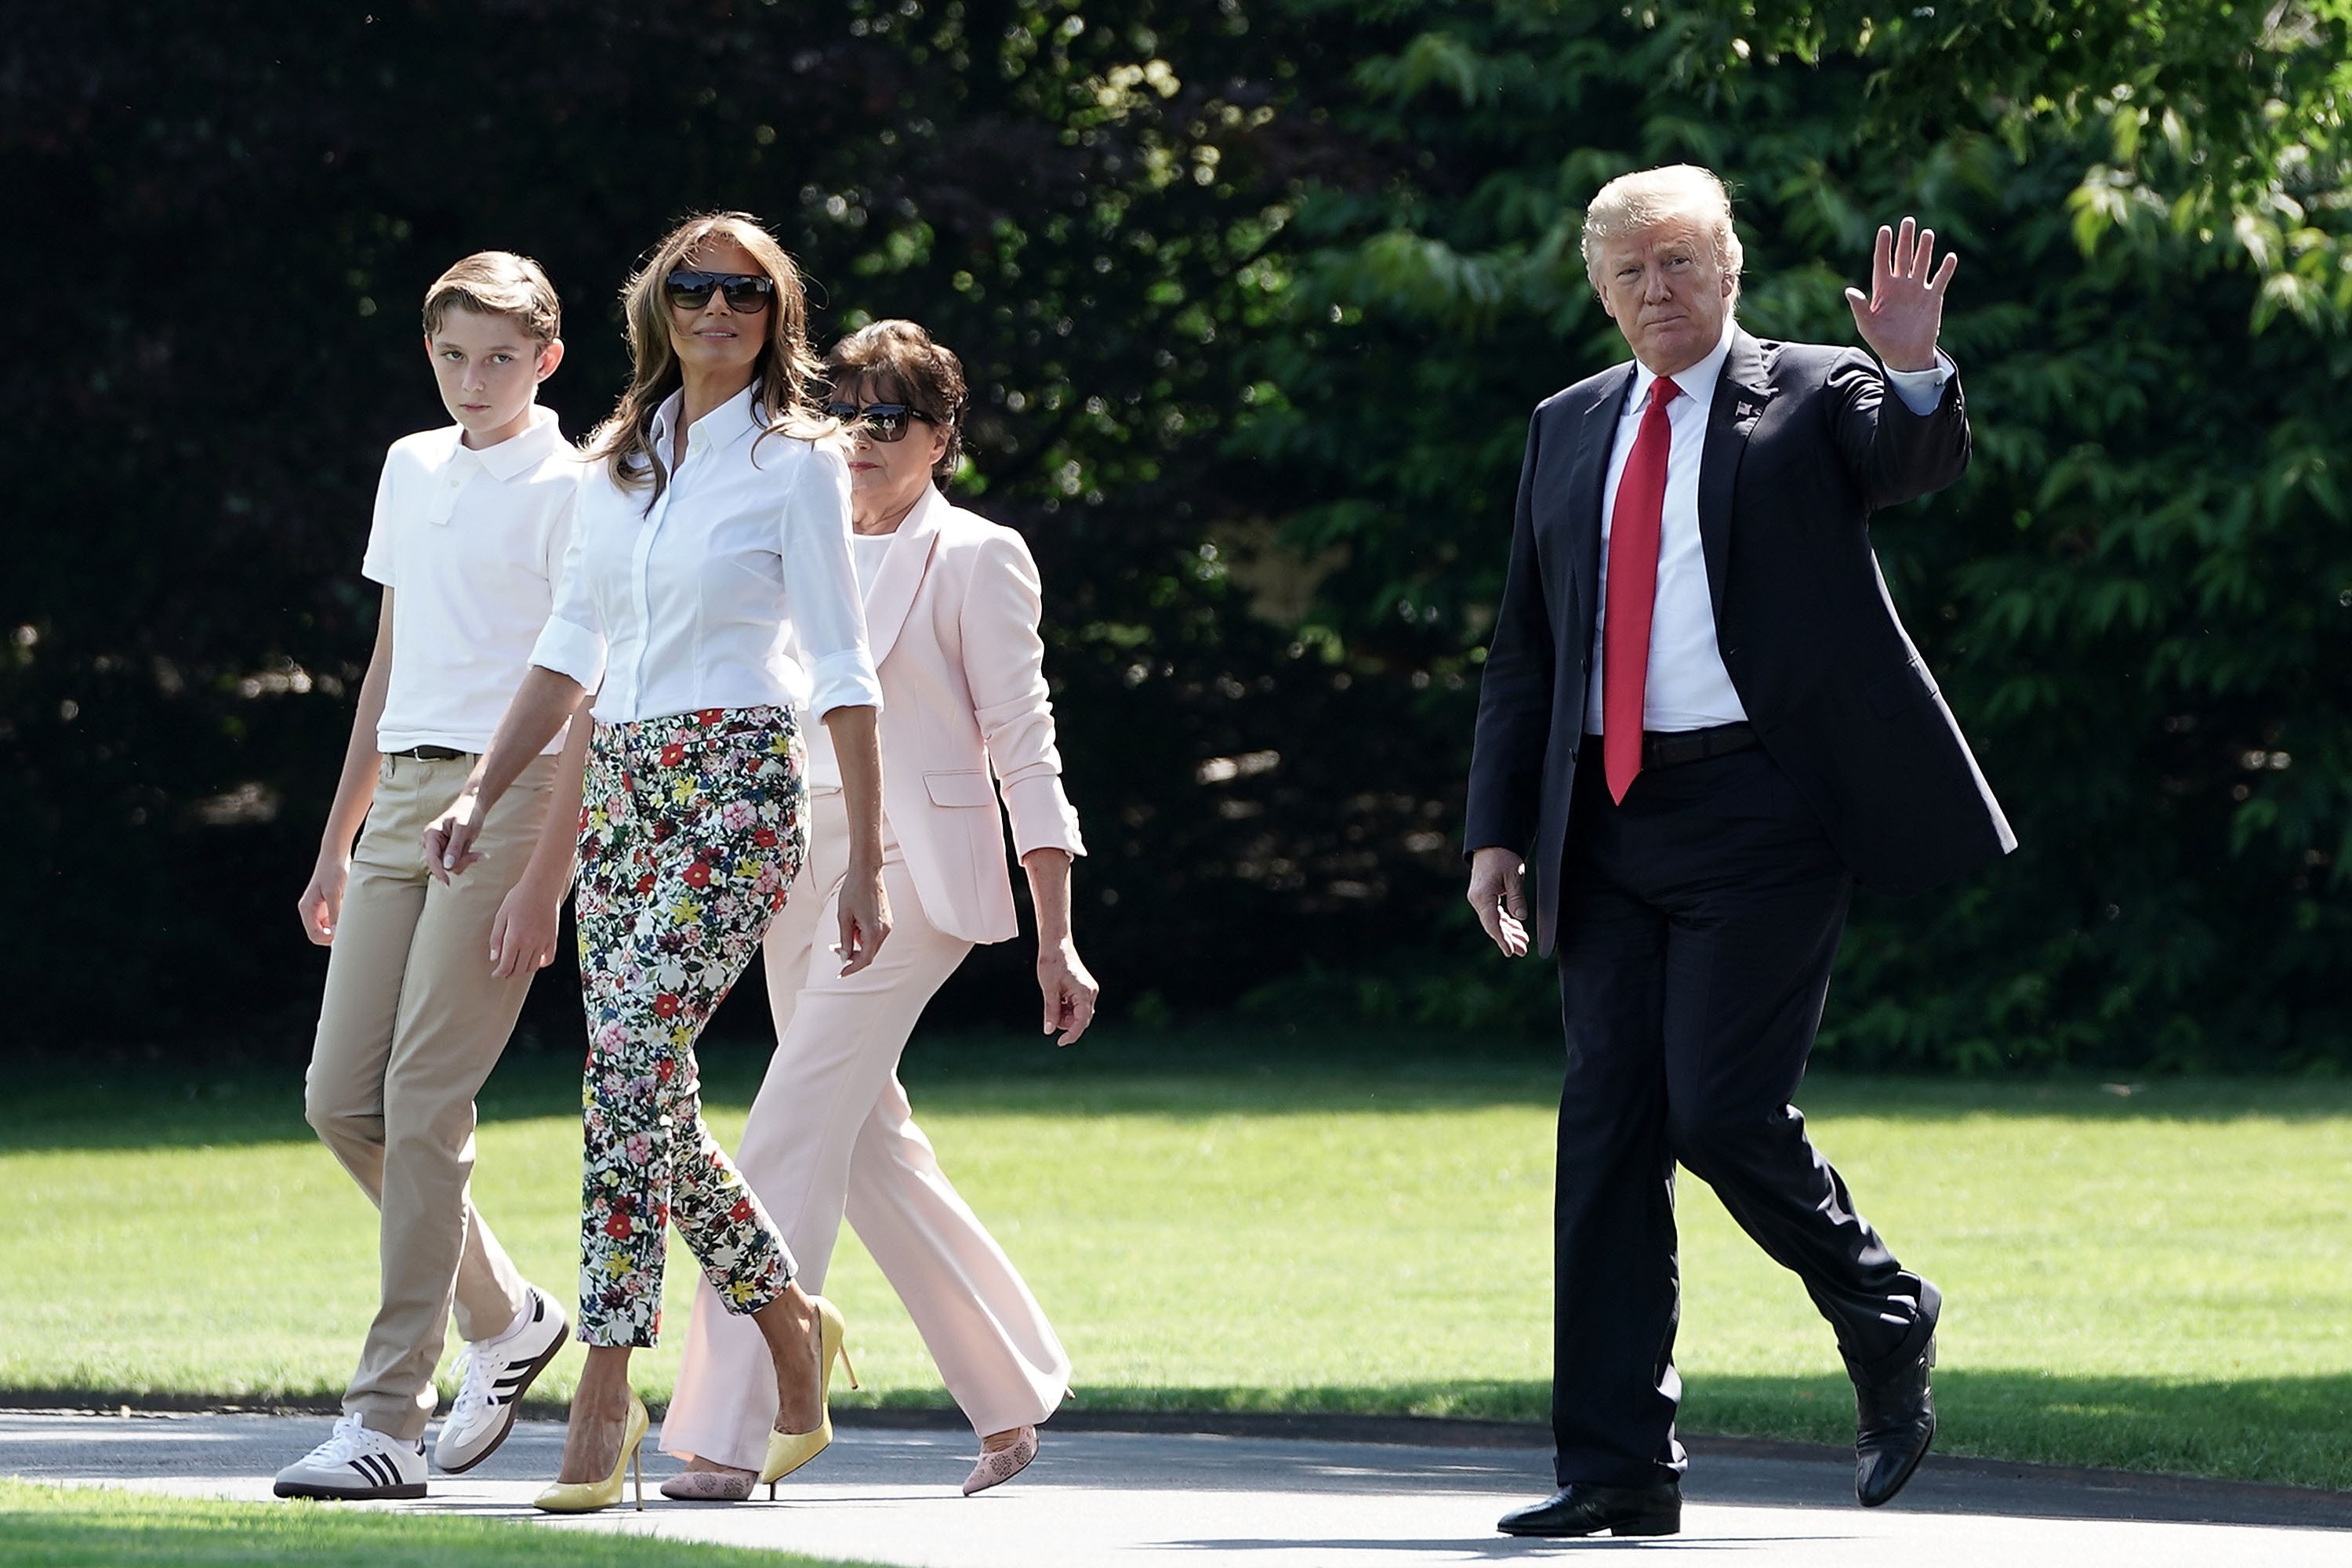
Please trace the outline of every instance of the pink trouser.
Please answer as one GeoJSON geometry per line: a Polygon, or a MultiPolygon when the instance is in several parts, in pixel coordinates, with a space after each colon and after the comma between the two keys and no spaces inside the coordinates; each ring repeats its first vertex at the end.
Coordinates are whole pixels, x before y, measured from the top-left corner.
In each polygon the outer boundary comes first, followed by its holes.
{"type": "MultiPolygon", "coordinates": [[[[838,975],[836,893],[846,868],[847,819],[839,792],[812,795],[808,860],[765,941],[765,965],[780,1040],[736,1154],[736,1165],[787,1241],[803,1289],[820,1294],[840,1224],[845,1216],[908,1309],[950,1392],[980,1435],[1041,1422],[1061,1402],[1071,1363],[1018,1271],[950,1184],[911,1113],[897,1064],[924,1006],[973,945],[930,926],[895,840],[886,844],[884,879],[894,926],[870,967],[845,980],[838,975]]],[[[676,1393],[663,1426],[662,1449],[748,1469],[761,1465],[777,1406],[772,1363],[755,1326],[724,1310],[706,1283],[698,1289],[676,1393]]]]}

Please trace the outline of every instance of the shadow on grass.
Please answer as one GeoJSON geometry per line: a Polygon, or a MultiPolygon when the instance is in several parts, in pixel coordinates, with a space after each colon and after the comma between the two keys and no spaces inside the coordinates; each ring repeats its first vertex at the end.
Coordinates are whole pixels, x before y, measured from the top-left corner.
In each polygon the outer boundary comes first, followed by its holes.
{"type": "MultiPolygon", "coordinates": [[[[1943,1368],[1937,1374],[1937,1455],[2086,1469],[2125,1470],[2345,1492],[2336,1528],[2352,1528],[2352,1375],[2203,1382],[2123,1377],[2062,1377],[2026,1372],[1943,1368]]],[[[1083,1385],[1055,1420],[1066,1429],[1202,1432],[1486,1448],[1548,1446],[1549,1382],[1533,1378],[1287,1387],[1083,1385]]],[[[1843,1378],[1695,1374],[1688,1380],[1680,1424],[1704,1456],[1708,1436],[1849,1447],[1853,1440],[1853,1391],[1843,1378]]],[[[39,1390],[0,1394],[0,1402],[50,1408],[261,1409],[275,1407],[331,1413],[337,1402],[313,1394],[282,1401],[265,1392],[218,1397],[98,1390],[39,1390]]],[[[964,1423],[941,1389],[839,1394],[834,1404],[845,1424],[963,1430],[964,1423]]],[[[531,1396],[523,1406],[526,1417],[562,1418],[562,1404],[531,1396]]],[[[657,1421],[664,1402],[647,1390],[657,1421]]]]}
{"type": "MultiPolygon", "coordinates": [[[[1549,1106],[1558,1097],[1559,1046],[1547,1040],[1461,1037],[1427,1031],[1306,1030],[1256,1027],[1227,1029],[1106,1029],[1071,1050],[1056,1050],[1032,1036],[984,1034],[923,1035],[910,1049],[903,1073],[922,1107],[967,1114],[1068,1116],[1143,1113],[1171,1117],[1422,1111],[1495,1106],[1549,1106]]],[[[0,1106],[0,1152],[242,1145],[312,1140],[302,1116],[299,1068],[246,1067],[214,1069],[168,1064],[74,1068],[25,1074],[23,1089],[0,1106]]],[[[2352,1080],[2198,1079],[2137,1084],[1821,1076],[1807,1081],[1798,1102],[1814,1115],[1868,1115],[1928,1124],[1990,1116],[2218,1123],[2253,1116],[2302,1121],[2352,1115],[2352,1080]]],[[[479,1099],[484,1121],[574,1116],[578,1109],[579,1057],[564,1050],[515,1051],[501,1063],[479,1099]]],[[[700,1052],[706,1100],[718,1109],[740,1110],[755,1093],[769,1056],[764,1037],[730,1036],[706,1041],[700,1052]]]]}
{"type": "MultiPolygon", "coordinates": [[[[2352,1490],[2352,1375],[2200,1382],[2120,1377],[2061,1377],[2020,1371],[1943,1369],[1936,1376],[1939,1453],[2079,1468],[2162,1472],[2352,1490]]],[[[1116,1415],[1139,1412],[1244,1416],[1387,1416],[1522,1425],[1520,1436],[1548,1442],[1549,1380],[1431,1380],[1426,1382],[1293,1388],[1083,1386],[1063,1417],[1072,1425],[1118,1424],[1116,1415]]],[[[1690,1373],[1680,1424],[1692,1433],[1846,1447],[1853,1442],[1853,1388],[1840,1376],[1776,1378],[1690,1373]]],[[[940,1390],[906,1390],[880,1399],[846,1394],[836,1405],[909,1413],[950,1408],[940,1390]]],[[[1480,1445],[1509,1438],[1506,1433],[1472,1435],[1480,1445]]],[[[1234,1431],[1282,1429],[1243,1422],[1234,1431]]]]}
{"type": "MultiPolygon", "coordinates": [[[[1552,1058],[1507,1042],[1490,1050],[1440,1057],[1426,1035],[1297,1043],[1296,1037],[1261,1030],[1247,1036],[1143,1032],[1061,1052],[1030,1037],[950,1036],[917,1040],[903,1070],[920,1107],[962,1113],[1085,1117],[1138,1112],[1176,1117],[1374,1111],[1401,1113],[1501,1104],[1552,1104],[1559,1091],[1552,1058]]],[[[299,1068],[247,1067],[210,1071],[150,1068],[74,1078],[64,1071],[26,1075],[25,1090],[0,1105],[0,1152],[181,1148],[314,1142],[303,1116],[299,1068]]],[[[478,1100],[483,1122],[577,1116],[580,1100],[580,1058],[567,1053],[515,1051],[503,1059],[478,1100]]],[[[698,1051],[704,1100],[716,1110],[740,1112],[753,1099],[768,1063],[767,1039],[720,1038],[698,1051]]]]}
{"type": "MultiPolygon", "coordinates": [[[[1946,1368],[1937,1373],[1937,1452],[2056,1466],[2162,1472],[2352,1491],[2352,1375],[2203,1382],[2120,1377],[2063,1377],[2029,1372],[1946,1368]]],[[[1181,1412],[1243,1415],[1378,1415],[1547,1425],[1550,1385],[1546,1380],[1433,1380],[1420,1383],[1276,1389],[1238,1387],[1082,1387],[1067,1414],[1089,1420],[1114,1412],[1181,1412]]],[[[1848,1447],[1853,1442],[1853,1387],[1840,1375],[1778,1378],[1689,1373],[1680,1425],[1693,1433],[1848,1447]]],[[[940,1407],[943,1394],[911,1391],[871,1405],[906,1410],[940,1407]]]]}
{"type": "MultiPolygon", "coordinates": [[[[2352,1489],[2352,1375],[2203,1382],[1945,1368],[1934,1378],[1939,1419],[1937,1451],[2054,1465],[2179,1473],[2332,1489],[2352,1489]]],[[[1691,1377],[1683,1410],[1683,1424],[1695,1431],[1819,1443],[1851,1444],[1853,1431],[1852,1388],[1841,1378],[1701,1377],[1691,1377]]]]}

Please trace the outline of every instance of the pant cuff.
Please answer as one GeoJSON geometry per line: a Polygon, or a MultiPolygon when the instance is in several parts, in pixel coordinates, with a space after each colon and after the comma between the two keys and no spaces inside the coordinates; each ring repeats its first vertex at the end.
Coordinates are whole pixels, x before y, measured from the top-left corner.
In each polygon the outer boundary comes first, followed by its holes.
{"type": "Polygon", "coordinates": [[[752,1316],[781,1299],[790,1289],[795,1277],[795,1270],[782,1259],[780,1247],[769,1268],[755,1269],[750,1279],[705,1271],[707,1279],[723,1308],[734,1316],[752,1316]]]}
{"type": "Polygon", "coordinates": [[[1615,1457],[1599,1456],[1585,1452],[1556,1452],[1554,1467],[1555,1484],[1562,1489],[1580,1484],[1636,1489],[1680,1480],[1688,1464],[1677,1442],[1673,1461],[1635,1461],[1615,1457]]]}
{"type": "Polygon", "coordinates": [[[624,1348],[635,1350],[656,1348],[658,1340],[657,1331],[638,1331],[633,1324],[601,1325],[586,1321],[584,1317],[574,1333],[578,1342],[590,1348],[624,1348]]]}
{"type": "Polygon", "coordinates": [[[1924,1353],[1940,1319],[1940,1293],[1931,1282],[1920,1279],[1916,1298],[1919,1308],[1913,1322],[1895,1349],[1866,1362],[1843,1356],[1850,1376],[1858,1383],[1878,1383],[1907,1368],[1924,1353]]]}
{"type": "Polygon", "coordinates": [[[429,1417],[413,1400],[395,1405],[380,1399],[354,1400],[347,1398],[343,1406],[345,1415],[354,1415],[372,1431],[404,1443],[411,1443],[420,1440],[429,1423],[429,1417]]]}

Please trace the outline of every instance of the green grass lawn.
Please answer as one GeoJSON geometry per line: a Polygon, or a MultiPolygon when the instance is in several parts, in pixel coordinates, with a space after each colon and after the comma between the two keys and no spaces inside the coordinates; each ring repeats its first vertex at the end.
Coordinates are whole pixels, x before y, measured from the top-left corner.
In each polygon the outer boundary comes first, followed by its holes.
{"type": "MultiPolygon", "coordinates": [[[[1347,1042],[1369,1065],[1335,1068],[1340,1044],[1124,1032],[1058,1056],[1024,1039],[929,1041],[908,1066],[919,1111],[951,1173],[1026,1273],[1072,1351],[1086,1406],[1374,1411],[1542,1419],[1548,1394],[1552,1071],[1539,1053],[1440,1056],[1448,1041],[1347,1042]]],[[[2352,1487],[2352,1086],[2308,1082],[2158,1082],[2124,1098],[2098,1087],[1820,1079],[1801,1096],[1818,1138],[1907,1263],[1938,1280],[1947,1297],[1938,1384],[1943,1451],[2352,1487]]],[[[166,1068],[100,1091],[22,1093],[0,1109],[0,1387],[252,1398],[338,1393],[373,1305],[373,1214],[299,1121],[298,1073],[211,1081],[166,1068]]],[[[1850,1442],[1851,1400],[1828,1333],[1798,1288],[1738,1233],[1700,1183],[1683,1182],[1685,1425],[1691,1430],[1850,1442]]],[[[526,1271],[568,1299],[573,1276],[578,1144],[573,1068],[551,1057],[513,1057],[486,1095],[477,1199],[526,1271]]],[[[865,1255],[845,1239],[828,1289],[847,1311],[866,1401],[945,1402],[911,1326],[865,1255]]],[[[731,1143],[761,1060],[756,1044],[721,1042],[705,1054],[714,1126],[731,1143]]],[[[674,1245],[669,1343],[637,1361],[641,1390],[657,1401],[667,1390],[693,1268],[674,1245]]],[[[540,1386],[561,1398],[578,1363],[568,1352],[540,1386]]]]}
{"type": "Polygon", "coordinates": [[[518,1531],[507,1523],[315,1504],[251,1504],[185,1500],[119,1490],[33,1486],[0,1479],[0,1568],[116,1568],[132,1563],[162,1568],[285,1568],[310,1564],[338,1568],[505,1568],[508,1563],[570,1568],[820,1568],[817,1559],[578,1531],[518,1531]]]}

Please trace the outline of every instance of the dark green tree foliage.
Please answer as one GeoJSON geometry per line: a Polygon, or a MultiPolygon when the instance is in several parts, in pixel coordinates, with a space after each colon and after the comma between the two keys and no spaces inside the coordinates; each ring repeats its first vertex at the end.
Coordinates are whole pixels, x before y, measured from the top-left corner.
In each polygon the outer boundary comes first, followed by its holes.
{"type": "MultiPolygon", "coordinates": [[[[1480,954],[1459,906],[1458,805],[1477,668],[1528,408],[1622,352],[1575,256],[1577,211],[1607,174],[1674,157],[1711,163],[1734,181],[1749,258],[1744,315],[1759,331],[1847,341],[1840,291],[1881,218],[1916,209],[1965,254],[1950,333],[1978,421],[1979,464],[1958,491],[1881,521],[1893,587],[2027,840],[2021,855],[1949,894],[1859,909],[1829,1037],[1843,1060],[1984,1068],[2010,1061],[2308,1061],[2352,1055],[2331,972],[2345,924],[2345,675],[2352,579],[2339,485],[2343,206],[2344,0],[2313,7],[1988,3],[1877,16],[1850,5],[1587,5],[1246,0],[446,5],[118,6],[96,34],[64,13],[25,16],[0,43],[0,155],[28,233],[8,257],[20,338],[1,374],[20,444],[0,595],[0,803],[13,828],[0,965],[26,1042],[231,1027],[307,1011],[320,968],[288,911],[308,866],[375,611],[356,567],[376,463],[390,438],[442,418],[415,348],[415,301],[448,259],[493,244],[539,256],[564,291],[572,357],[548,395],[577,434],[607,408],[623,370],[613,291],[640,249],[686,210],[740,205],[766,215],[816,280],[821,334],[885,313],[917,317],[963,354],[979,398],[965,496],[1037,549],[1072,786],[1088,827],[1081,941],[1122,1004],[1415,1012],[1475,1026],[1541,1022],[1549,973],[1480,954]]],[[[999,949],[942,1002],[956,1017],[1020,1018],[1026,960],[999,949]]]]}
{"type": "MultiPolygon", "coordinates": [[[[294,1024],[314,1004],[320,963],[287,912],[309,867],[378,598],[356,573],[377,463],[390,439],[443,419],[416,346],[415,301],[448,260],[489,245],[541,258],[565,295],[571,358],[546,395],[580,434],[605,412],[625,372],[614,294],[636,255],[686,211],[739,205],[767,216],[816,281],[819,338],[880,314],[915,316],[963,354],[977,394],[970,499],[1027,533],[1040,556],[1071,781],[1095,855],[1080,876],[1085,947],[1122,1006],[1157,991],[1170,1007],[1215,1005],[1318,951],[1358,954],[1390,940],[1398,911],[1287,867],[1343,845],[1330,805],[1387,772],[1369,702],[1293,679],[1292,630],[1234,613],[1213,524],[1255,510],[1247,483],[1213,467],[1236,348],[1273,313],[1232,280],[1309,181],[1352,179],[1350,149],[1307,117],[1277,118],[1292,78],[1231,5],[565,4],[538,0],[460,7],[417,4],[127,7],[95,38],[67,12],[28,14],[0,45],[0,138],[16,209],[37,222],[6,260],[26,330],[2,374],[24,450],[0,592],[0,812],[16,828],[0,922],[0,974],[27,1039],[235,1030],[266,1015],[294,1024]],[[1290,803],[1274,837],[1251,819],[1273,795],[1290,803]],[[1233,863],[1272,864],[1275,901],[1233,863]]],[[[960,1004],[999,1022],[1026,1016],[1027,961],[1008,948],[960,1004]]]]}
{"type": "MultiPolygon", "coordinates": [[[[1883,517],[1875,532],[1894,591],[2020,829],[2021,854],[1948,893],[1857,907],[1824,1043],[1836,1060],[1874,1064],[2342,1062],[2352,1050],[2343,995],[2352,552],[2337,463],[2352,426],[2336,389],[2352,356],[2331,327],[2352,295],[2344,217],[2345,9],[1999,4],[1917,8],[1891,22],[1862,6],[1764,5],[1601,9],[1509,3],[1381,7],[1411,36],[1357,62],[1347,129],[1391,158],[1386,183],[1320,195],[1301,208],[1293,334],[1258,350],[1260,397],[1238,440],[1286,473],[1289,537],[1346,563],[1324,581],[1324,610],[1341,637],[1393,650],[1413,626],[1428,669],[1449,676],[1473,668],[1499,576],[1524,413],[1536,397],[1623,356],[1576,257],[1577,208],[1608,174],[1665,161],[1703,162],[1732,180],[1748,257],[1742,317],[1763,335],[1854,342],[1840,288],[1864,275],[1874,225],[1915,210],[1965,256],[1946,340],[1963,366],[1978,438],[1975,470],[1954,492],[1883,517]]],[[[1424,1006],[1459,1006],[1465,969],[1427,984],[1424,1006]]],[[[1522,1016],[1545,1005],[1541,977],[1519,975],[1522,1016]]],[[[1466,730],[1468,696],[1443,706],[1466,730]]]]}

